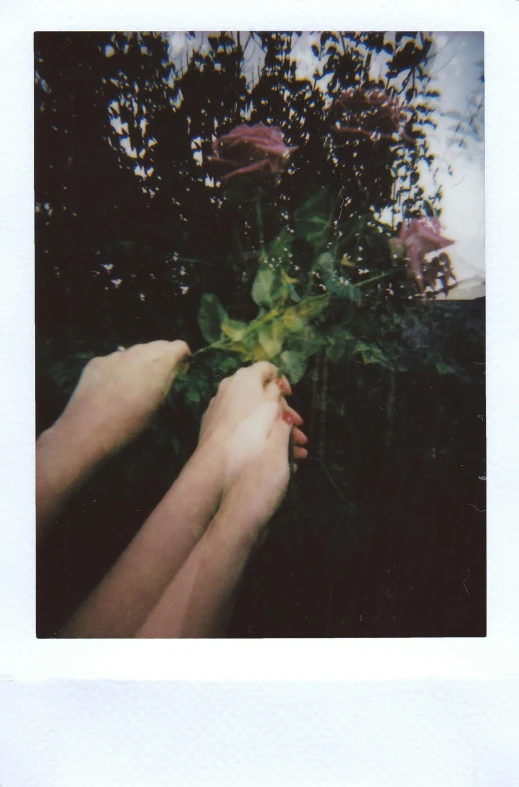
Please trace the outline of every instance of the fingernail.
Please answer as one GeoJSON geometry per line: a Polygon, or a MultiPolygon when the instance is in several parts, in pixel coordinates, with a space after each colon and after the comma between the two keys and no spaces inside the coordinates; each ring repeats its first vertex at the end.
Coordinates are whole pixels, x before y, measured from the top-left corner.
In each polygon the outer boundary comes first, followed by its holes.
{"type": "Polygon", "coordinates": [[[282,417],[285,422],[286,423],[291,426],[293,424],[293,420],[292,416],[289,412],[285,412],[282,417]]]}

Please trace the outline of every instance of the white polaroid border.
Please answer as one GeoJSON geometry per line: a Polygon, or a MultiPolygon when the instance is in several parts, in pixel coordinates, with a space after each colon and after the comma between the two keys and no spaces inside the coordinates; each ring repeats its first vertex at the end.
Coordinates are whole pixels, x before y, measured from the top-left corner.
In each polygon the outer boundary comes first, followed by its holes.
{"type": "Polygon", "coordinates": [[[435,678],[492,680],[519,675],[519,654],[517,629],[519,518],[519,418],[516,404],[519,366],[517,212],[517,97],[519,0],[456,0],[388,2],[339,3],[335,0],[268,2],[253,6],[242,2],[192,3],[91,0],[87,3],[21,1],[3,8],[3,40],[0,52],[3,108],[0,183],[2,195],[0,393],[2,450],[0,455],[1,585],[0,674],[13,680],[86,679],[202,681],[386,681],[435,678]],[[37,30],[146,30],[223,29],[475,30],[485,32],[486,118],[486,263],[488,274],[487,370],[488,374],[488,636],[478,639],[197,640],[193,641],[159,640],[36,640],[35,631],[34,479],[34,444],[33,139],[33,33],[37,30]]]}

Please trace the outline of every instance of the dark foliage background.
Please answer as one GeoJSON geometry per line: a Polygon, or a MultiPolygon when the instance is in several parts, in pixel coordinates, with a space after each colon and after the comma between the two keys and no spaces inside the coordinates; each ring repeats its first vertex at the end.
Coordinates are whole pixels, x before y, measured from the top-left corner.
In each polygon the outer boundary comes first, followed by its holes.
{"type": "MultiPolygon", "coordinates": [[[[425,126],[434,124],[436,94],[428,86],[427,59],[432,40],[423,33],[399,33],[390,43],[383,33],[322,33],[317,51],[321,66],[314,80],[298,78],[290,55],[295,33],[210,34],[208,52],[197,49],[182,63],[170,60],[167,39],[159,34],[37,33],[35,39],[35,113],[37,428],[41,432],[59,415],[88,357],[155,338],[186,338],[193,350],[205,345],[197,320],[202,294],[215,293],[234,320],[250,321],[258,311],[250,297],[262,241],[271,252],[281,240],[291,247],[283,262],[287,273],[323,292],[326,284],[311,272],[317,254],[330,252],[352,262],[351,284],[381,278],[362,289],[362,300],[339,297],[316,331],[316,344],[304,377],[295,387],[293,406],[303,414],[311,441],[310,458],[299,468],[265,545],[249,567],[227,635],[235,637],[370,636],[476,636],[485,634],[484,302],[419,299],[404,271],[394,265],[387,244],[402,218],[439,213],[442,188],[428,194],[420,184],[418,165],[425,161],[434,173],[434,158],[427,149],[425,126]],[[205,163],[213,138],[246,121],[281,126],[288,144],[299,146],[285,174],[262,196],[260,225],[255,199],[227,199],[205,163]],[[348,88],[362,85],[396,92],[414,113],[410,133],[416,145],[331,135],[330,102],[348,88]],[[369,82],[370,59],[383,54],[387,61],[380,83],[369,82]],[[244,63],[261,49],[258,81],[248,84],[244,63]],[[314,199],[310,221],[321,220],[322,237],[311,233],[300,207],[314,199]],[[316,82],[322,75],[330,75],[325,93],[316,82]],[[384,224],[379,215],[389,207],[392,219],[384,224]]],[[[237,367],[235,354],[213,352],[192,371],[144,436],[109,463],[68,506],[40,555],[37,574],[38,636],[53,636],[126,545],[186,461],[195,444],[199,419],[217,381],[237,367]]]]}

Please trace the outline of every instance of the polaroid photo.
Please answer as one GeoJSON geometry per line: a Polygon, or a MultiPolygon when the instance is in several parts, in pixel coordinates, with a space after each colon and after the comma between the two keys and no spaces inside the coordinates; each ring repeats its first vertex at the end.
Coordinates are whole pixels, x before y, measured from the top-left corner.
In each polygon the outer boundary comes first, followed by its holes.
{"type": "MultiPolygon", "coordinates": [[[[494,190],[503,159],[501,146],[485,149],[486,131],[497,137],[492,117],[485,118],[487,46],[494,75],[500,52],[486,11],[471,32],[454,12],[446,23],[417,12],[412,26],[402,10],[380,23],[357,15],[341,30],[326,13],[321,24],[257,23],[235,16],[231,31],[183,15],[176,25],[138,24],[135,13],[101,27],[89,12],[51,25],[43,12],[34,19],[26,56],[34,70],[33,105],[18,139],[32,152],[16,182],[27,198],[34,181],[34,215],[15,247],[34,262],[34,290],[28,264],[11,272],[12,292],[26,292],[25,310],[36,322],[13,337],[10,350],[30,361],[22,373],[35,384],[37,547],[32,499],[18,508],[26,537],[11,564],[17,597],[8,660],[30,677],[149,677],[142,654],[153,654],[155,678],[344,678],[345,658],[357,678],[490,675],[498,640],[489,643],[487,611],[487,500],[486,391],[505,398],[492,417],[497,428],[505,417],[507,388],[487,381],[485,264],[488,253],[503,260],[508,238],[496,232],[496,217],[507,213],[493,202],[485,220],[485,161],[494,190]]],[[[507,537],[498,533],[494,552],[508,577],[507,537]]],[[[502,317],[513,307],[511,272],[506,269],[502,317]]],[[[488,447],[502,464],[509,450],[496,432],[488,447]]],[[[514,491],[498,476],[493,499],[514,491]]],[[[501,103],[506,86],[492,84],[493,100],[501,103]]],[[[491,363],[507,360],[493,344],[491,363]]],[[[18,396],[19,416],[32,397],[18,396]]],[[[13,112],[30,95],[13,96],[13,112]]],[[[488,586],[496,610],[500,593],[488,586]]],[[[32,460],[24,478],[35,478],[32,460]]]]}
{"type": "Polygon", "coordinates": [[[484,227],[484,35],[478,32],[375,31],[251,32],[37,32],[34,37],[36,394],[38,542],[36,631],[39,638],[223,637],[232,639],[478,637],[486,634],[485,282],[484,227]]]}
{"type": "Polygon", "coordinates": [[[222,6],[124,3],[124,9],[93,0],[87,6],[21,3],[4,14],[2,163],[5,233],[1,318],[2,420],[1,570],[3,585],[0,689],[4,720],[1,783],[82,784],[192,783],[195,771],[206,783],[337,784],[503,785],[516,784],[517,644],[517,379],[515,89],[517,0],[484,3],[370,3],[344,7],[321,2],[222,6]]]}

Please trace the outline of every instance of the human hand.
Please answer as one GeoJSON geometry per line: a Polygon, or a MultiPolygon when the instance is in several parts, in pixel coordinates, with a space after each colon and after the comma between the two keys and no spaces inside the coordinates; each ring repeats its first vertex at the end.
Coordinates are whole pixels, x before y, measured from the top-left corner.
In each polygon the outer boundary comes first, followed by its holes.
{"type": "Polygon", "coordinates": [[[250,435],[252,440],[256,434],[257,449],[232,475],[228,475],[220,509],[215,518],[215,526],[230,530],[241,539],[245,540],[252,548],[264,533],[266,525],[282,501],[288,485],[290,475],[289,452],[290,438],[293,422],[290,412],[278,404],[267,403],[259,407],[238,428],[250,435]]]}
{"type": "Polygon", "coordinates": [[[163,402],[178,371],[181,360],[191,352],[184,341],[164,341],[160,340],[145,344],[140,344],[123,351],[117,351],[107,356],[94,358],[86,366],[67,406],[58,423],[69,431],[74,431],[103,457],[122,447],[142,431],[156,410],[163,402]]]}
{"type": "Polygon", "coordinates": [[[285,397],[293,392],[286,377],[277,378],[278,368],[267,362],[259,362],[251,366],[242,368],[231,377],[222,380],[216,396],[212,399],[202,421],[200,435],[200,445],[209,440],[224,446],[226,455],[225,484],[232,478],[248,458],[256,454],[262,445],[273,419],[279,407],[289,416],[293,425],[292,438],[294,444],[293,453],[295,459],[306,458],[307,452],[303,446],[309,441],[299,427],[304,421],[297,412],[288,406],[285,397]]]}
{"type": "Polygon", "coordinates": [[[240,369],[233,375],[222,380],[219,384],[217,394],[212,398],[202,419],[199,440],[201,444],[211,438],[215,441],[225,443],[233,433],[238,424],[247,417],[259,406],[267,402],[278,402],[282,393],[281,385],[286,393],[290,393],[290,387],[285,377],[277,381],[278,370],[273,364],[263,361],[240,369]]]}

